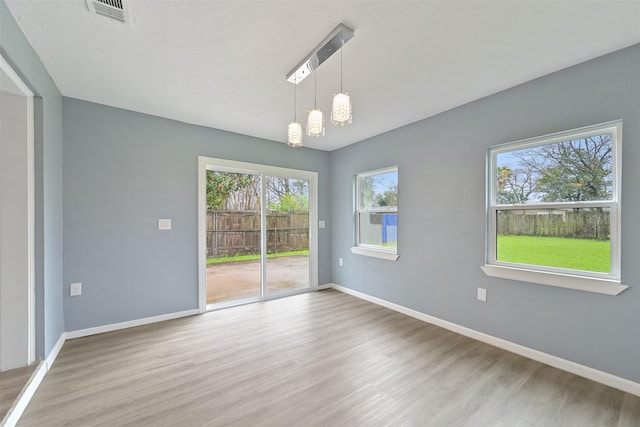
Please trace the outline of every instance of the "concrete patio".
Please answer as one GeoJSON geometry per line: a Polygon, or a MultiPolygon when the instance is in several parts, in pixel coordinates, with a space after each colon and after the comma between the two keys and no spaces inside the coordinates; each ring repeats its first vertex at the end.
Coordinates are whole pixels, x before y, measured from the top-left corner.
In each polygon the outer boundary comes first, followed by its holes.
{"type": "MultiPolygon", "coordinates": [[[[260,260],[253,261],[242,261],[208,265],[206,270],[207,290],[207,304],[211,304],[247,298],[260,296],[260,260]]],[[[309,287],[309,256],[292,256],[290,257],[273,258],[267,260],[267,293],[274,294],[309,287]]]]}

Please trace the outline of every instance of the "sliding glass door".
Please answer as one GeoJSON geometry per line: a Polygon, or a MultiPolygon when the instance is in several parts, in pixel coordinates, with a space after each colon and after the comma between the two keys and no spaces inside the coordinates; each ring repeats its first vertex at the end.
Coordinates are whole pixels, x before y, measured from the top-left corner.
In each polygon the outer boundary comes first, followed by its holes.
{"type": "Polygon", "coordinates": [[[266,269],[266,290],[269,295],[273,295],[299,289],[309,288],[310,284],[309,253],[309,180],[295,179],[284,177],[267,176],[265,180],[266,186],[267,214],[266,269]]]}
{"type": "Polygon", "coordinates": [[[202,311],[267,299],[307,291],[317,287],[316,222],[316,203],[317,173],[201,157],[199,161],[200,307],[202,311]]]}
{"type": "Polygon", "coordinates": [[[206,200],[207,204],[206,221],[206,271],[207,305],[239,301],[260,299],[262,295],[261,276],[262,267],[261,256],[261,204],[260,175],[219,170],[206,170],[206,200]]]}

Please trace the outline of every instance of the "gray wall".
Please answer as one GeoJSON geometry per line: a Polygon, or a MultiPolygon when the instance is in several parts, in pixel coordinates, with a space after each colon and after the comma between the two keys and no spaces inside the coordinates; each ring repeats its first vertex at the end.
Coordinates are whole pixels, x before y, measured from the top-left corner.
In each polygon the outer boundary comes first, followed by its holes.
{"type": "Polygon", "coordinates": [[[335,283],[504,339],[635,381],[640,383],[640,262],[640,224],[637,219],[640,209],[640,44],[547,76],[334,152],[331,156],[332,178],[332,278],[335,283]],[[631,287],[616,297],[486,277],[480,269],[485,257],[485,159],[488,146],[608,121],[623,118],[622,181],[622,279],[631,287]],[[392,262],[350,254],[353,243],[353,187],[355,173],[398,164],[399,168],[399,261],[392,262]],[[488,288],[488,301],[483,303],[476,300],[476,287],[488,288]],[[344,267],[338,266],[338,257],[344,258],[344,267]]]}
{"type": "Polygon", "coordinates": [[[330,282],[329,153],[310,149],[291,149],[284,144],[202,127],[64,97],[64,272],[66,329],[70,331],[196,308],[198,304],[197,219],[197,159],[198,155],[315,171],[319,172],[319,219],[327,220],[327,228],[319,231],[319,284],[330,282]],[[83,282],[83,294],[79,297],[68,297],[68,289],[71,282],[83,282]],[[157,231],[158,218],[172,218],[172,231],[157,231]]]}
{"type": "Polygon", "coordinates": [[[38,356],[48,354],[64,329],[63,296],[72,280],[84,282],[83,297],[64,297],[66,331],[124,321],[197,307],[196,214],[196,155],[210,156],[320,171],[320,219],[328,220],[328,229],[320,230],[320,284],[331,281],[499,337],[640,382],[640,45],[593,60],[329,154],[312,150],[290,150],[285,145],[180,123],[66,98],[64,103],[64,154],[62,145],[62,97],[2,1],[0,1],[0,50],[40,98],[36,100],[36,291],[38,356]],[[622,210],[622,279],[632,287],[615,297],[484,277],[480,269],[484,259],[486,146],[621,118],[624,120],[622,210]],[[353,255],[353,178],[356,173],[399,164],[399,260],[396,263],[353,255]],[[157,233],[157,218],[172,217],[174,230],[168,233],[157,233]],[[488,303],[475,301],[475,290],[479,285],[488,289],[488,303]],[[63,248],[62,158],[64,161],[64,248],[63,248]]]}
{"type": "Polygon", "coordinates": [[[63,239],[62,210],[62,98],[60,93],[36,54],[14,20],[4,2],[0,0],[0,50],[3,56],[22,77],[25,82],[38,97],[35,101],[36,113],[35,119],[36,195],[36,314],[36,351],[38,358],[48,355],[64,330],[62,291],[62,243],[63,239]]]}

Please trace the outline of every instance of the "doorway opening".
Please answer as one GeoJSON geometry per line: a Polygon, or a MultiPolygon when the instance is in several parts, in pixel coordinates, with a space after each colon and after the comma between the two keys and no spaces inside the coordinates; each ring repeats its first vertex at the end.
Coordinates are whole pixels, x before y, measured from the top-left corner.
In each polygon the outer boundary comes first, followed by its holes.
{"type": "Polygon", "coordinates": [[[214,309],[295,294],[317,288],[317,227],[317,173],[263,165],[200,157],[199,177],[200,303],[201,311],[214,309]]]}

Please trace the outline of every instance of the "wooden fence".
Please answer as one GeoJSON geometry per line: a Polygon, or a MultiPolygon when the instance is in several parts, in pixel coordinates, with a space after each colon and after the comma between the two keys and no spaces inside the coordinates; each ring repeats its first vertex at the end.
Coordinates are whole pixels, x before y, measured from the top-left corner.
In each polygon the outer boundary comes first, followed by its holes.
{"type": "MultiPolygon", "coordinates": [[[[207,210],[207,257],[210,258],[260,253],[260,211],[253,211],[207,210]]],[[[301,250],[307,250],[309,246],[309,212],[282,212],[268,211],[267,216],[267,253],[276,253],[301,250]]]]}
{"type": "Polygon", "coordinates": [[[509,235],[520,235],[558,237],[585,239],[606,240],[610,238],[610,213],[605,211],[568,211],[553,211],[543,214],[523,214],[511,211],[499,211],[497,223],[498,234],[509,235]]]}

